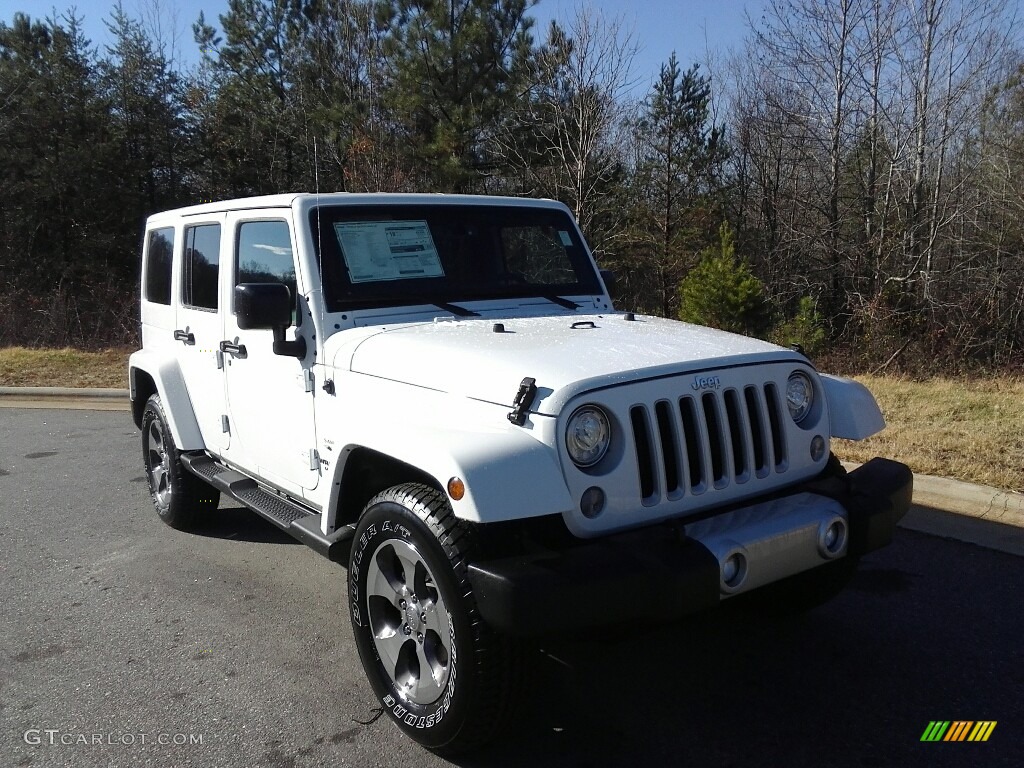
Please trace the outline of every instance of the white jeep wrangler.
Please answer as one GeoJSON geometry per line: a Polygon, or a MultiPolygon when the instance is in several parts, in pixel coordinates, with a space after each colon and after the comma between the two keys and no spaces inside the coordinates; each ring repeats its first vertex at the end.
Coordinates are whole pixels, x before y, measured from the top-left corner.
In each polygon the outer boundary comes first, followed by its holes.
{"type": "Polygon", "coordinates": [[[811,603],[837,591],[862,554],[886,544],[910,503],[912,476],[904,465],[878,458],[847,475],[830,452],[830,437],[863,439],[885,426],[873,397],[858,383],[821,375],[796,351],[702,327],[614,310],[604,280],[567,208],[553,201],[433,195],[290,194],[206,204],[154,215],[147,223],[142,264],[142,349],[130,357],[131,398],[153,500],[161,519],[179,529],[212,512],[225,493],[332,560],[347,562],[350,617],[364,670],[385,711],[406,734],[431,749],[450,753],[480,744],[501,724],[514,697],[519,637],[624,622],[670,619],[774,582],[777,598],[811,603]]]}

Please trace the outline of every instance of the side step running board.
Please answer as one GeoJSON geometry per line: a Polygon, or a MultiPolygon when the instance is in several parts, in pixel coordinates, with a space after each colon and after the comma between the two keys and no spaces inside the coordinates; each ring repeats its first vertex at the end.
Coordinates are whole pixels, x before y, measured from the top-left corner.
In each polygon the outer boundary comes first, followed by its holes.
{"type": "Polygon", "coordinates": [[[201,452],[181,453],[180,459],[186,469],[222,492],[230,496],[276,526],[331,560],[339,563],[346,558],[349,543],[354,534],[355,525],[344,526],[326,537],[320,529],[321,515],[299,503],[261,488],[253,478],[228,468],[201,452]]]}

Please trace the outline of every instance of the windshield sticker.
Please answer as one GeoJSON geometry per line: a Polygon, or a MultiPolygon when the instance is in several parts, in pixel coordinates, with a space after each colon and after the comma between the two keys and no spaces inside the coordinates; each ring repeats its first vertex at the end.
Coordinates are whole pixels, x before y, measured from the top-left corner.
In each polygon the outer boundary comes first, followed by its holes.
{"type": "Polygon", "coordinates": [[[567,247],[572,247],[572,240],[570,235],[567,231],[561,230],[559,232],[562,244],[567,247]]]}
{"type": "Polygon", "coordinates": [[[382,221],[378,222],[336,222],[334,228],[346,262],[352,284],[370,282],[422,278],[444,277],[444,272],[428,226],[426,221],[382,221]]]}

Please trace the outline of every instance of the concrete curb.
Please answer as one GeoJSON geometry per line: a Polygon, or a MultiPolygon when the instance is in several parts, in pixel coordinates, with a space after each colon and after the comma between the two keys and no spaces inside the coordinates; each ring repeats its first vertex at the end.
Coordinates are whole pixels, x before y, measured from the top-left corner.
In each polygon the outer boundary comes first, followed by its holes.
{"type": "Polygon", "coordinates": [[[0,386],[0,397],[15,397],[25,399],[33,399],[70,398],[75,399],[90,398],[129,399],[129,389],[91,388],[43,387],[22,387],[0,386]]]}
{"type": "Polygon", "coordinates": [[[993,488],[940,477],[921,475],[915,475],[914,503],[921,506],[936,509],[1000,523],[1024,527],[1024,494],[1003,491],[993,488]]]}
{"type": "Polygon", "coordinates": [[[1005,492],[997,489],[939,477],[915,475],[913,505],[899,525],[903,528],[974,544],[1024,558],[1024,494],[1005,492]]]}
{"type": "Polygon", "coordinates": [[[129,391],[125,389],[52,387],[19,387],[1,386],[0,391],[0,408],[64,409],[79,410],[130,411],[129,391]]]}
{"type": "MultiPolygon", "coordinates": [[[[951,479],[915,474],[914,505],[900,524],[904,528],[956,539],[1024,557],[1024,495],[951,479]]],[[[129,391],[124,389],[0,386],[0,407],[111,410],[130,410],[129,391]]],[[[858,464],[846,464],[848,469],[854,469],[858,464]]]]}

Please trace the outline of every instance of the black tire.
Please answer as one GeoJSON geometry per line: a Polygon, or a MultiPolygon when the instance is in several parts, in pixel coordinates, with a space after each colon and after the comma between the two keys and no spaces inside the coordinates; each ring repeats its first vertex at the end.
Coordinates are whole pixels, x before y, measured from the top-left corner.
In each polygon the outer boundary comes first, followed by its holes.
{"type": "Polygon", "coordinates": [[[366,506],[355,531],[348,572],[351,618],[358,652],[367,677],[385,712],[407,736],[439,754],[450,755],[476,748],[492,738],[507,721],[514,704],[513,686],[518,682],[518,656],[510,640],[493,632],[480,618],[465,566],[473,531],[455,516],[444,494],[423,484],[402,484],[376,495],[366,506]]]}
{"type": "Polygon", "coordinates": [[[194,525],[197,518],[204,511],[217,509],[220,492],[190,473],[181,464],[179,451],[170,432],[160,398],[155,394],[148,399],[143,412],[141,429],[144,462],[152,500],[160,518],[171,527],[181,530],[186,530],[194,525]]]}

